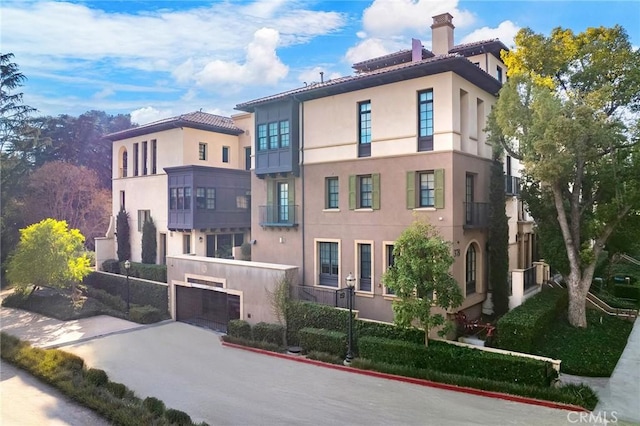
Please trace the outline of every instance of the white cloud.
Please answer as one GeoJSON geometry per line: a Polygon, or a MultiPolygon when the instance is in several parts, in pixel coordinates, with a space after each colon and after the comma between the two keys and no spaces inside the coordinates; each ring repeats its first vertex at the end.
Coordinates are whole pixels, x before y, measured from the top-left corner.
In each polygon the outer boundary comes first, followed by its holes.
{"type": "Polygon", "coordinates": [[[467,27],[475,21],[473,14],[458,8],[458,0],[442,0],[438,1],[428,0],[375,0],[363,13],[363,26],[367,33],[374,37],[382,37],[409,33],[414,36],[423,36],[430,37],[432,20],[433,16],[444,13],[450,13],[454,18],[454,26],[459,27],[467,27]]]}
{"type": "Polygon", "coordinates": [[[384,44],[388,44],[384,40],[376,38],[367,38],[348,50],[345,55],[346,60],[350,63],[356,63],[365,60],[385,55],[393,51],[384,44]]]}
{"type": "Polygon", "coordinates": [[[514,37],[520,29],[519,27],[509,20],[500,23],[497,28],[483,27],[473,31],[462,39],[460,43],[467,43],[491,39],[498,38],[508,47],[512,47],[514,44],[514,37]]]}
{"type": "Polygon", "coordinates": [[[105,88],[100,91],[95,93],[93,96],[94,99],[103,99],[112,96],[116,93],[112,88],[105,88]]]}
{"type": "Polygon", "coordinates": [[[159,110],[153,107],[148,107],[139,108],[135,110],[130,113],[131,117],[131,121],[140,125],[146,124],[152,122],[162,119],[172,117],[174,114],[171,109],[159,110]]]}
{"type": "Polygon", "coordinates": [[[219,60],[214,60],[206,64],[202,70],[195,73],[194,78],[200,86],[215,86],[228,83],[237,84],[274,84],[286,76],[289,68],[281,62],[276,53],[279,40],[279,34],[275,29],[263,28],[255,32],[254,39],[246,48],[246,55],[244,63],[219,60]]]}

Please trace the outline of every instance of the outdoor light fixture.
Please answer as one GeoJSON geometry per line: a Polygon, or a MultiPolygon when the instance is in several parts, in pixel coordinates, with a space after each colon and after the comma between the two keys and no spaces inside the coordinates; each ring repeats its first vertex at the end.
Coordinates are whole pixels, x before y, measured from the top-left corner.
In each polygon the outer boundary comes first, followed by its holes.
{"type": "Polygon", "coordinates": [[[129,275],[131,264],[132,263],[128,260],[124,261],[124,265],[126,273],[126,287],[127,291],[126,304],[126,313],[127,317],[129,316],[130,306],[130,292],[129,275]]]}
{"type": "Polygon", "coordinates": [[[348,293],[349,320],[348,323],[348,349],[346,357],[344,361],[344,365],[349,366],[353,358],[352,348],[353,332],[353,317],[352,313],[353,309],[353,302],[354,290],[356,279],[351,272],[346,278],[346,282],[348,293]]]}

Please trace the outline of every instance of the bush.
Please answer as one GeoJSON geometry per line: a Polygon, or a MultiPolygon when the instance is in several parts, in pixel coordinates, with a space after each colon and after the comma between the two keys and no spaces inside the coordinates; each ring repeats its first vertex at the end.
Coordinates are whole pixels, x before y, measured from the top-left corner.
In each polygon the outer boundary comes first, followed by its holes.
{"type": "Polygon", "coordinates": [[[345,333],[341,332],[307,327],[299,331],[300,345],[306,352],[315,351],[329,353],[343,358],[346,356],[347,346],[347,337],[345,333]]]}
{"type": "MultiPolygon", "coordinates": [[[[157,284],[132,278],[130,278],[130,302],[141,305],[149,305],[158,309],[162,314],[163,318],[168,318],[168,286],[161,284],[157,284]]],[[[118,296],[125,300],[126,296],[126,276],[106,274],[99,272],[92,272],[84,279],[83,284],[88,287],[92,287],[104,290],[110,294],[118,296]]],[[[160,266],[158,265],[145,265],[148,266],[160,266]]]]}
{"type": "Polygon", "coordinates": [[[619,298],[626,299],[631,299],[637,302],[640,300],[640,286],[635,285],[631,284],[616,284],[614,287],[614,296],[619,298]]]}
{"type": "Polygon", "coordinates": [[[250,340],[252,339],[252,334],[251,325],[246,321],[237,319],[229,321],[227,329],[227,334],[230,336],[250,340]]]}
{"type": "Polygon", "coordinates": [[[115,397],[119,399],[120,399],[124,398],[126,394],[127,388],[124,384],[109,381],[105,386],[110,393],[115,397]]]}
{"type": "Polygon", "coordinates": [[[417,328],[407,328],[399,327],[393,324],[361,320],[355,321],[356,336],[366,336],[377,337],[395,340],[400,340],[414,343],[424,345],[425,341],[425,335],[424,331],[417,328]]]}
{"type": "Polygon", "coordinates": [[[28,297],[28,293],[27,293],[21,289],[15,289],[14,292],[7,296],[2,300],[2,306],[10,307],[15,308],[19,308],[23,306],[28,297]]]}
{"type": "Polygon", "coordinates": [[[129,318],[132,321],[142,324],[149,324],[158,322],[162,320],[163,316],[160,311],[156,308],[148,305],[142,306],[136,306],[130,307],[129,318]]]}
{"type": "Polygon", "coordinates": [[[348,311],[341,309],[337,309],[333,307],[309,302],[292,302],[287,310],[287,341],[293,345],[299,344],[299,339],[298,332],[303,328],[307,327],[338,331],[346,330],[349,315],[348,311]]]}
{"type": "MultiPolygon", "coordinates": [[[[167,283],[167,265],[147,264],[139,263],[135,262],[131,262],[130,270],[129,271],[130,277],[134,277],[152,281],[167,283]]],[[[121,271],[124,271],[124,267],[125,266],[121,265],[121,271]]]]}
{"type": "Polygon", "coordinates": [[[332,364],[343,365],[344,361],[344,358],[331,354],[324,352],[312,351],[306,354],[306,358],[332,364]]]}
{"type": "Polygon", "coordinates": [[[153,397],[148,397],[143,400],[143,406],[147,408],[147,410],[154,414],[155,416],[159,417],[163,416],[166,408],[163,402],[157,398],[153,397]]]}
{"type": "Polygon", "coordinates": [[[116,274],[120,274],[120,264],[118,260],[116,259],[107,259],[109,260],[105,260],[102,264],[102,271],[112,273],[116,274]]]}
{"type": "Polygon", "coordinates": [[[229,343],[260,349],[272,352],[283,352],[283,348],[279,345],[273,343],[262,341],[251,340],[227,335],[223,335],[222,340],[229,343]]]}
{"type": "Polygon", "coordinates": [[[271,324],[263,322],[260,322],[253,327],[252,330],[253,339],[257,341],[262,341],[271,343],[279,345],[283,345],[284,326],[277,324],[271,324]]]}
{"type": "Polygon", "coordinates": [[[85,377],[88,382],[96,386],[101,386],[105,385],[108,381],[108,376],[105,371],[100,369],[90,368],[85,373],[85,377]]]}
{"type": "Polygon", "coordinates": [[[193,424],[192,423],[190,416],[186,413],[182,411],[174,409],[167,409],[165,412],[165,418],[173,425],[178,425],[180,426],[193,424]]]}
{"type": "Polygon", "coordinates": [[[549,326],[562,312],[566,311],[568,304],[568,295],[566,289],[553,288],[555,289],[546,289],[527,300],[521,305],[506,314],[497,322],[495,346],[503,349],[526,353],[531,353],[537,341],[549,326]]]}
{"type": "Polygon", "coordinates": [[[418,369],[427,369],[440,372],[514,383],[548,387],[557,375],[550,362],[490,352],[471,348],[461,347],[443,342],[431,342],[428,347],[412,343],[372,337],[362,337],[360,341],[360,357],[378,362],[403,365],[418,369]]]}
{"type": "Polygon", "coordinates": [[[87,292],[86,290],[88,296],[96,299],[105,305],[115,310],[122,312],[126,311],[126,301],[119,296],[113,295],[103,290],[97,288],[91,287],[87,287],[87,292]]]}

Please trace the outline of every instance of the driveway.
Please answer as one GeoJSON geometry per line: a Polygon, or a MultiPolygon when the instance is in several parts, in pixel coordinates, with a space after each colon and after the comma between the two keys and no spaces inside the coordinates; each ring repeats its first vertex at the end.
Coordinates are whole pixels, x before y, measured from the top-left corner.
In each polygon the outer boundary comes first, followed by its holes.
{"type": "Polygon", "coordinates": [[[164,401],[168,407],[179,409],[189,413],[195,421],[205,421],[213,425],[332,425],[336,424],[357,425],[494,425],[501,424],[524,425],[551,425],[576,424],[577,414],[568,411],[477,396],[351,373],[263,355],[244,350],[221,346],[218,333],[181,323],[165,323],[160,325],[107,336],[82,343],[66,346],[62,349],[83,357],[88,365],[106,370],[112,380],[124,383],[141,397],[154,396],[164,401]]]}

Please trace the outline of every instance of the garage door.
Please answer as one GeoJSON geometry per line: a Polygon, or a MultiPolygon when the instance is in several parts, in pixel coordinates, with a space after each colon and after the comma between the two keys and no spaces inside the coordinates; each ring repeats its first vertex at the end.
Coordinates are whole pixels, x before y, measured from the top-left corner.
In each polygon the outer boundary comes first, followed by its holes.
{"type": "Polygon", "coordinates": [[[176,320],[204,327],[223,332],[227,332],[227,326],[229,321],[235,319],[240,319],[240,296],[229,294],[225,292],[200,288],[180,286],[176,286],[176,320]]]}

